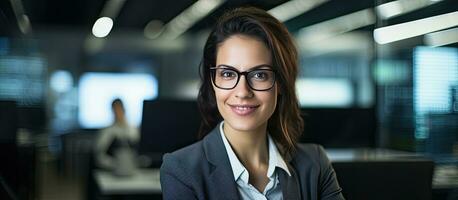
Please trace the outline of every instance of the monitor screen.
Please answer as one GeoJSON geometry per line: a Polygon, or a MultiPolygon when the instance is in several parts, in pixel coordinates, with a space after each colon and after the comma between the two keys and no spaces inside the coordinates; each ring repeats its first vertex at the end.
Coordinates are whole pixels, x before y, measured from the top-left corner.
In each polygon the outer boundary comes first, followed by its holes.
{"type": "Polygon", "coordinates": [[[129,123],[135,126],[139,126],[141,122],[142,110],[143,101],[147,99],[155,99],[158,94],[158,83],[156,78],[150,74],[128,73],[96,73],[92,72],[83,74],[79,82],[79,113],[78,117],[79,123],[82,128],[101,128],[109,126],[113,121],[114,117],[111,108],[111,104],[114,99],[119,98],[123,101],[126,112],[126,116],[129,123]]]}
{"type": "Polygon", "coordinates": [[[12,101],[0,101],[0,143],[10,143],[15,141],[16,139],[17,125],[17,109],[16,102],[12,101]]]}
{"type": "Polygon", "coordinates": [[[18,128],[22,128],[30,130],[37,133],[46,129],[47,121],[46,109],[44,105],[40,105],[38,106],[23,107],[19,106],[17,108],[17,122],[18,128]]]}
{"type": "Polygon", "coordinates": [[[304,131],[300,139],[300,142],[311,143],[317,143],[329,148],[344,148],[351,147],[355,148],[364,147],[375,147],[376,127],[376,115],[375,108],[301,108],[304,124],[304,131]]]}
{"type": "Polygon", "coordinates": [[[196,101],[170,100],[155,100],[153,101],[144,101],[143,112],[143,116],[141,128],[141,140],[139,146],[139,151],[142,153],[164,153],[171,152],[185,146],[186,146],[196,141],[201,120],[196,101]]]}

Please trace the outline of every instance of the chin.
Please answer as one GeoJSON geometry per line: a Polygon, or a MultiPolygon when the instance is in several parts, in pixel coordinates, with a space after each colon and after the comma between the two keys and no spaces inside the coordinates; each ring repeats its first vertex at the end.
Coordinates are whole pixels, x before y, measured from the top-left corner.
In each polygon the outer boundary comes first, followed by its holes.
{"type": "Polygon", "coordinates": [[[235,131],[246,132],[253,131],[261,127],[262,123],[256,122],[258,120],[252,119],[229,119],[225,120],[225,125],[229,125],[232,129],[237,130],[235,131]]]}

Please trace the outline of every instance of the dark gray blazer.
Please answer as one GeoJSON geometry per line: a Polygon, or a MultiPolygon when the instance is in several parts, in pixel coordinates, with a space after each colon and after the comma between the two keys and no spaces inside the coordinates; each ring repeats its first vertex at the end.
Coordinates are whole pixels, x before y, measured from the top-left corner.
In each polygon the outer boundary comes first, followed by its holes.
{"type": "MultiPolygon", "coordinates": [[[[163,199],[216,199],[220,200],[227,199],[240,199],[228,156],[218,126],[202,140],[172,153],[164,154],[163,161],[160,171],[160,177],[163,199]]],[[[322,147],[318,145],[309,144],[299,146],[295,155],[291,160],[285,160],[287,163],[292,176],[288,176],[288,174],[282,170],[277,170],[284,200],[297,199],[318,200],[316,199],[337,200],[344,199],[334,171],[322,147]]]]}

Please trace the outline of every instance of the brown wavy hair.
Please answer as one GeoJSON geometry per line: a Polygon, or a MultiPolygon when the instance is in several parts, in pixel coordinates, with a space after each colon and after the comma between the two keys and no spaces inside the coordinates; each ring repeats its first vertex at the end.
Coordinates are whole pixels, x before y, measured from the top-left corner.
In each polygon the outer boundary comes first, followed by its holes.
{"type": "Polygon", "coordinates": [[[227,11],[224,15],[220,17],[210,34],[204,47],[203,57],[200,67],[200,75],[202,82],[198,96],[198,104],[200,112],[202,116],[202,121],[198,136],[202,138],[206,135],[223,119],[218,110],[215,95],[212,85],[210,72],[210,68],[216,66],[216,56],[220,44],[233,35],[240,34],[256,38],[263,42],[271,52],[274,71],[276,72],[276,80],[280,91],[278,96],[276,109],[268,121],[268,131],[277,144],[283,156],[290,156],[295,150],[298,139],[302,133],[304,124],[300,112],[295,90],[295,83],[298,72],[298,55],[297,50],[291,35],[283,24],[265,11],[254,7],[243,7],[227,11]]]}

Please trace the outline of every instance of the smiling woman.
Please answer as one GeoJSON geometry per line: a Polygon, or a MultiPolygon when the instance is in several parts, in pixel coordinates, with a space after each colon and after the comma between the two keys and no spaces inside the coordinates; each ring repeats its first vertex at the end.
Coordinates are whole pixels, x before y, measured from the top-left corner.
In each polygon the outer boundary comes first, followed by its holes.
{"type": "MultiPolygon", "coordinates": [[[[271,68],[271,53],[264,43],[253,37],[237,34],[230,37],[223,42],[218,49],[216,65],[219,67],[213,68],[216,72],[212,77],[215,95],[218,109],[225,122],[224,130],[228,138],[233,137],[237,140],[252,141],[265,146],[261,141],[266,141],[266,134],[267,122],[275,110],[277,101],[278,85],[275,85],[273,72],[271,68]],[[262,81],[257,77],[262,76],[267,77],[267,70],[272,74],[270,80],[262,81]],[[231,83],[230,87],[224,88],[220,86],[231,83]],[[241,74],[246,78],[240,79],[241,74]],[[227,69],[229,65],[235,67],[227,69]],[[243,137],[255,137],[252,139],[243,137]]],[[[228,141],[235,141],[230,139],[228,141]]]]}
{"type": "Polygon", "coordinates": [[[161,171],[161,184],[164,199],[344,199],[334,171],[321,146],[309,144],[298,147],[296,143],[303,130],[303,123],[300,113],[295,90],[295,82],[298,70],[297,52],[291,36],[284,25],[266,12],[256,8],[249,7],[235,9],[227,12],[219,20],[205,44],[201,72],[202,84],[199,92],[198,103],[203,119],[200,134],[203,138],[201,141],[170,154],[164,155],[161,171]]]}

